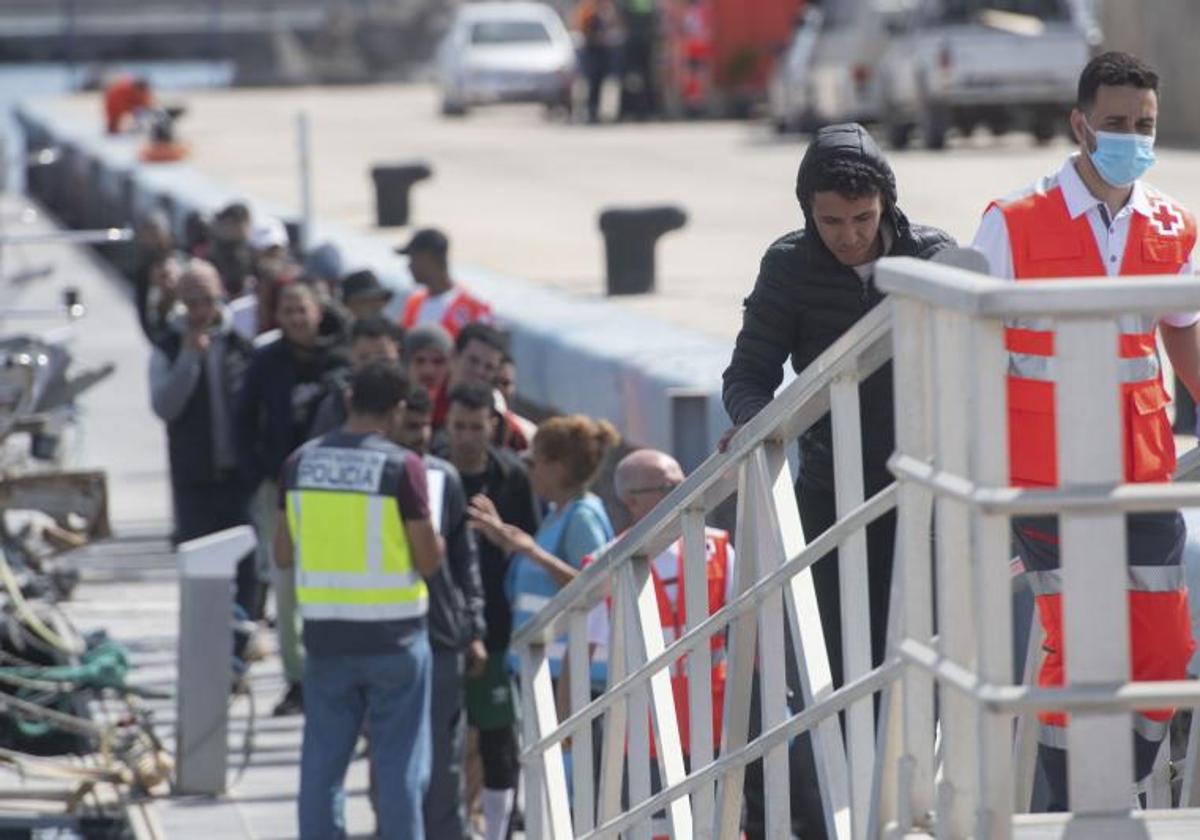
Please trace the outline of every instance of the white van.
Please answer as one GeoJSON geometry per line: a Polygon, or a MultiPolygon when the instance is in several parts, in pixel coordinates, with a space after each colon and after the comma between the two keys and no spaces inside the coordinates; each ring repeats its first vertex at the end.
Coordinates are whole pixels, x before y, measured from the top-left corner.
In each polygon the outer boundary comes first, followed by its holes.
{"type": "Polygon", "coordinates": [[[1038,142],[1047,142],[1067,124],[1065,117],[1074,101],[1078,76],[1101,40],[1097,26],[1082,0],[916,0],[909,14],[892,19],[893,39],[880,67],[883,121],[890,145],[904,149],[918,129],[928,149],[943,149],[950,129],[968,136],[979,125],[985,125],[998,135],[1013,129],[1030,130],[1038,142]]]}
{"type": "Polygon", "coordinates": [[[877,122],[882,116],[882,88],[880,76],[880,63],[889,46],[889,31],[895,28],[893,18],[907,13],[913,0],[838,0],[810,8],[802,26],[797,27],[788,50],[780,62],[769,91],[771,120],[778,130],[810,130],[826,124],[851,121],[867,124],[877,122]]]}

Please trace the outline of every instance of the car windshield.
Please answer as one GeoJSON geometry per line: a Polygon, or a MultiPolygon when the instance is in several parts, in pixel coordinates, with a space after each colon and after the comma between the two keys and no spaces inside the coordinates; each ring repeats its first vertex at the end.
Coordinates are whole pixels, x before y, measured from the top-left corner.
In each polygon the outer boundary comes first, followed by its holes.
{"type": "Polygon", "coordinates": [[[1070,21],[1070,9],[1067,0],[942,0],[940,19],[946,23],[966,22],[976,19],[981,12],[996,11],[1026,15],[1044,21],[1070,21]]]}
{"type": "Polygon", "coordinates": [[[551,43],[550,35],[543,23],[536,20],[493,20],[476,22],[472,25],[470,42],[474,45],[516,45],[547,44],[551,43]]]}

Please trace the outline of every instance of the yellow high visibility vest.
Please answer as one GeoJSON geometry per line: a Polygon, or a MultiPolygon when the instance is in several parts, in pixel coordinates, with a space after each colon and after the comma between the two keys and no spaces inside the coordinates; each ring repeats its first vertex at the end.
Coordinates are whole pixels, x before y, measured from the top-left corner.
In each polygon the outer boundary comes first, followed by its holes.
{"type": "Polygon", "coordinates": [[[417,618],[427,614],[428,595],[426,584],[412,564],[408,540],[394,490],[387,475],[388,453],[377,449],[326,447],[315,443],[302,449],[287,479],[286,508],[289,531],[295,548],[296,595],[302,618],[313,620],[379,621],[417,618]]]}

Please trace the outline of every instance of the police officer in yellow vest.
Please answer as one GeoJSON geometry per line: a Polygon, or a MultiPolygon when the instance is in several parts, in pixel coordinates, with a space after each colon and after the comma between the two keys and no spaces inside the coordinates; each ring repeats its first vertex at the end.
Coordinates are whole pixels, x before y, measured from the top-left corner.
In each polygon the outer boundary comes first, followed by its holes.
{"type": "Polygon", "coordinates": [[[350,381],[348,422],[340,429],[307,443],[290,456],[283,467],[275,557],[281,569],[293,568],[307,656],[304,679],[306,716],[302,750],[299,812],[300,838],[345,838],[343,779],[365,721],[370,731],[377,789],[379,837],[423,839],[422,802],[431,769],[429,715],[432,662],[425,621],[428,597],[425,580],[439,569],[444,548],[431,520],[424,463],[417,455],[390,442],[388,436],[404,407],[409,382],[395,362],[377,362],[357,371],[350,381]]]}

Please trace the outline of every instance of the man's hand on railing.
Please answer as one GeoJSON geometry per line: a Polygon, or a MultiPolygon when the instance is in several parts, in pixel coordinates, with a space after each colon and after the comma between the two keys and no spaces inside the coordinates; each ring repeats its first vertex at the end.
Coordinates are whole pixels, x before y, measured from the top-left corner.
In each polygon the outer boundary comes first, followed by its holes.
{"type": "Polygon", "coordinates": [[[718,452],[723,453],[727,451],[733,439],[744,424],[737,424],[726,431],[719,440],[717,446],[718,452]]]}

